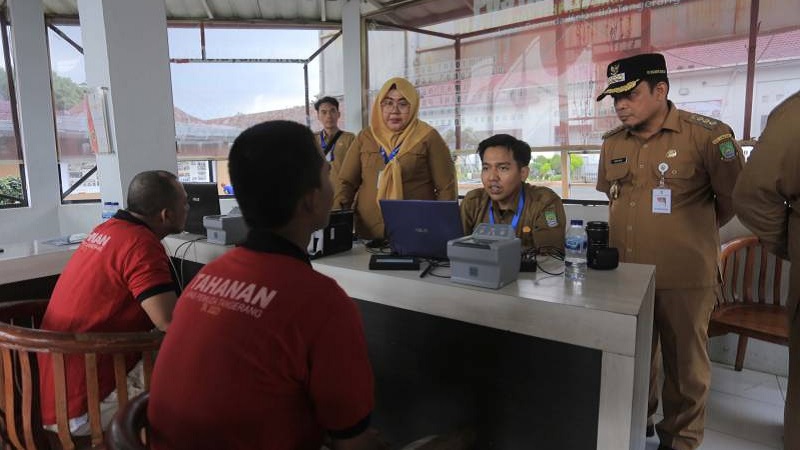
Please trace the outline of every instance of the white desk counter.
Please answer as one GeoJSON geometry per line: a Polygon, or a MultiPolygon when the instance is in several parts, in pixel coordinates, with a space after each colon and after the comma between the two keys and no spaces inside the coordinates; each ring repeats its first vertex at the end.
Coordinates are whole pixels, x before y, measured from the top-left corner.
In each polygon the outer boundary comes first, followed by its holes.
{"type": "MultiPolygon", "coordinates": [[[[497,290],[455,284],[446,279],[430,276],[420,279],[417,271],[368,271],[369,252],[357,245],[352,251],[313,260],[315,269],[335,279],[350,296],[357,299],[434,316],[596,350],[602,352],[596,449],[644,449],[654,290],[654,266],[623,264],[614,271],[588,271],[586,280],[579,286],[566,282],[562,276],[551,276],[541,272],[520,274],[518,281],[497,290]]],[[[231,248],[199,241],[183,245],[177,256],[204,265],[231,248]]],[[[166,237],[163,244],[173,256],[179,245],[197,236],[183,235],[166,237]]],[[[449,274],[449,269],[439,268],[435,273],[449,274]]]]}
{"type": "Polygon", "coordinates": [[[4,250],[0,255],[0,285],[60,274],[66,264],[79,244],[60,246],[45,244],[40,241],[31,241],[22,243],[0,244],[0,248],[4,250]]]}

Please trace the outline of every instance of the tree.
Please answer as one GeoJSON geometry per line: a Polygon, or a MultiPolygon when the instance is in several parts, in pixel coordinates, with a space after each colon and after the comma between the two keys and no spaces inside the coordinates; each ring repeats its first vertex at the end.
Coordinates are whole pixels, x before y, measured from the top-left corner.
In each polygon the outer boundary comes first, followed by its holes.
{"type": "Polygon", "coordinates": [[[4,70],[0,69],[0,99],[5,100],[9,100],[8,81],[7,75],[4,70]]]}
{"type": "Polygon", "coordinates": [[[573,172],[584,165],[584,160],[580,156],[575,154],[571,154],[570,157],[570,170],[571,174],[573,172]]]}
{"type": "Polygon", "coordinates": [[[59,111],[67,110],[71,108],[82,101],[86,90],[85,86],[79,85],[69,78],[60,76],[53,72],[52,71],[51,76],[56,109],[59,111]]]}
{"type": "Polygon", "coordinates": [[[20,177],[9,176],[4,177],[0,177],[0,205],[6,205],[20,203],[23,199],[22,183],[20,177]]]}
{"type": "MultiPolygon", "coordinates": [[[[82,101],[87,88],[83,85],[79,85],[69,78],[60,76],[52,71],[51,77],[56,109],[60,112],[71,108],[82,101]]],[[[3,100],[9,100],[8,78],[6,72],[0,68],[0,98],[3,100]]]]}

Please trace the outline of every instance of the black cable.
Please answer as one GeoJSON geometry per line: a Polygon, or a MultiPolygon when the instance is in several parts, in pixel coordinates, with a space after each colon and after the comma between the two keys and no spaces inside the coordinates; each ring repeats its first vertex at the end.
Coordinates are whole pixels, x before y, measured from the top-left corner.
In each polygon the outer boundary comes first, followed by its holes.
{"type": "Polygon", "coordinates": [[[429,264],[430,269],[428,269],[426,275],[428,275],[439,278],[450,278],[449,274],[447,276],[435,273],[435,270],[439,268],[449,268],[450,264],[449,260],[440,260],[433,258],[420,258],[425,262],[429,264]]]}
{"type": "Polygon", "coordinates": [[[365,247],[366,251],[371,254],[384,255],[391,255],[392,253],[391,249],[388,247],[373,248],[365,247]]]}
{"type": "Polygon", "coordinates": [[[181,259],[180,268],[180,278],[179,282],[181,286],[181,290],[183,290],[185,277],[184,276],[184,262],[189,251],[194,243],[206,239],[206,237],[201,237],[186,242],[183,244],[188,244],[185,249],[183,255],[181,259]]]}
{"type": "MultiPolygon", "coordinates": [[[[565,256],[564,251],[559,248],[551,246],[544,246],[539,248],[539,254],[541,255],[550,257],[560,261],[564,261],[565,256]]],[[[564,275],[564,270],[556,273],[550,272],[544,269],[541,264],[538,264],[538,268],[544,273],[554,276],[564,275]]]]}

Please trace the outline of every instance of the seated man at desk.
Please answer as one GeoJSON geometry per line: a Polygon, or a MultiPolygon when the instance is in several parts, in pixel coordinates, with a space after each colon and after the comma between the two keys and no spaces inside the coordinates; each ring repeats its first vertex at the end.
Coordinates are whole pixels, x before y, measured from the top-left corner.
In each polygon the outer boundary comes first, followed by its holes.
{"type": "Polygon", "coordinates": [[[162,346],[154,370],[148,410],[153,449],[319,449],[327,435],[331,449],[380,449],[385,447],[368,428],[374,404],[373,379],[362,323],[356,305],[334,280],[313,270],[305,250],[311,233],[326,226],[333,199],[333,189],[329,174],[330,168],[309,129],[295,122],[270,121],[249,128],[236,139],[229,154],[229,170],[236,198],[250,230],[246,241],[205,266],[185,289],[176,308],[175,318],[162,346]]]}
{"type": "Polygon", "coordinates": [[[525,182],[529,174],[531,151],[527,143],[507,134],[497,134],[479,142],[478,151],[482,164],[481,179],[484,187],[472,190],[466,195],[461,204],[461,215],[465,233],[472,233],[478,224],[483,223],[511,224],[515,229],[524,249],[540,249],[552,247],[563,251],[565,235],[565,211],[560,197],[548,187],[531,185],[525,182]]]}
{"type": "MultiPolygon", "coordinates": [[[[182,232],[188,212],[187,194],[175,174],[159,170],[139,173],[131,180],[127,197],[127,209],[121,209],[111,218],[94,228],[75,252],[58,279],[41,325],[42,329],[69,332],[125,332],[146,331],[156,327],[164,332],[170,323],[177,296],[168,257],[160,241],[168,234],[182,232]]],[[[82,359],[66,357],[66,368],[70,432],[75,435],[86,435],[91,431],[88,421],[85,365],[82,359]]],[[[41,354],[39,360],[42,418],[46,427],[55,431],[55,399],[52,358],[41,354]]],[[[107,426],[117,407],[113,361],[101,356],[98,361],[99,395],[105,399],[101,404],[102,424],[107,426]]],[[[130,361],[128,369],[132,368],[136,361],[130,361]]]]}

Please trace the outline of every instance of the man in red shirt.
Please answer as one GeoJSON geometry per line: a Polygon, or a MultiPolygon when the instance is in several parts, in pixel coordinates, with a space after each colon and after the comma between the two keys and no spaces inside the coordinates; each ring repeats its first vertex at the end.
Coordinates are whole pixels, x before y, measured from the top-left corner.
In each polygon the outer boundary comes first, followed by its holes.
{"type": "MultiPolygon", "coordinates": [[[[187,194],[174,174],[166,171],[148,171],[137,174],[128,188],[127,209],[118,211],[115,216],[94,228],[76,251],[59,277],[41,325],[42,329],[69,332],[124,332],[147,331],[155,327],[165,331],[170,323],[177,296],[167,255],[160,241],[166,235],[182,231],[188,211],[187,194]]],[[[73,435],[89,435],[85,366],[81,356],[66,357],[66,368],[70,430],[73,435]]],[[[42,420],[45,425],[55,431],[55,395],[52,360],[49,355],[39,355],[42,420]]],[[[115,391],[113,361],[105,354],[98,357],[99,397],[108,399],[101,406],[103,426],[108,424],[116,409],[115,391]]],[[[130,360],[128,370],[138,362],[130,360]]]]}
{"type": "Polygon", "coordinates": [[[355,304],[334,280],[314,271],[304,250],[312,232],[327,225],[334,192],[329,177],[330,165],[315,144],[315,137],[308,128],[294,122],[274,121],[259,124],[243,132],[235,141],[229,154],[229,170],[236,198],[250,229],[246,242],[205,266],[185,289],[176,308],[174,320],[162,346],[154,370],[148,410],[153,449],[268,449],[319,450],[326,435],[333,450],[385,448],[368,427],[373,404],[373,380],[361,319],[355,304]]]}

